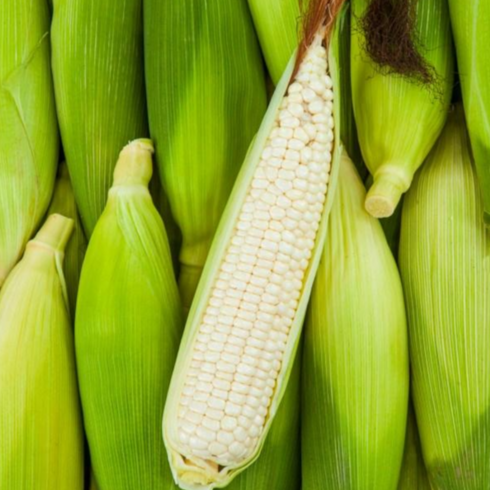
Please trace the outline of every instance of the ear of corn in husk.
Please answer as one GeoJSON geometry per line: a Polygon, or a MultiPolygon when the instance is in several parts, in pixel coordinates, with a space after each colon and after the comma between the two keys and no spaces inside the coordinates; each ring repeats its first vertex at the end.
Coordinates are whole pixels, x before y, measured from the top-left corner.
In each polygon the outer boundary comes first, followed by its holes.
{"type": "Polygon", "coordinates": [[[297,0],[269,0],[266,2],[259,0],[247,0],[259,39],[267,67],[272,80],[275,85],[279,82],[283,73],[287,66],[290,59],[297,47],[299,41],[300,29],[300,2],[297,0]]]}
{"type": "Polygon", "coordinates": [[[72,332],[62,268],[63,252],[72,230],[73,224],[71,220],[59,215],[51,215],[33,240],[28,243],[24,256],[9,276],[0,294],[0,398],[2,402],[0,406],[0,489],[34,489],[39,490],[66,489],[80,490],[84,489],[83,474],[83,439],[81,415],[78,397],[72,332]]]}
{"type": "Polygon", "coordinates": [[[426,468],[423,460],[416,420],[412,402],[410,401],[408,415],[407,428],[405,442],[405,448],[403,462],[397,489],[400,490],[431,490],[426,468]]]}
{"type": "Polygon", "coordinates": [[[47,215],[56,213],[67,217],[73,220],[74,224],[74,229],[70,240],[66,248],[64,262],[64,274],[66,281],[71,314],[74,320],[76,301],[81,269],[87,246],[87,241],[84,234],[79,216],[67,167],[65,163],[61,163],[58,170],[58,175],[52,199],[47,215]]]}
{"type": "Polygon", "coordinates": [[[174,217],[182,233],[181,261],[179,284],[185,310],[189,309],[215,232],[247,149],[259,125],[266,107],[265,81],[259,48],[245,0],[168,2],[157,0],[145,0],[145,47],[149,116],[151,135],[156,147],[156,158],[165,191],[174,217]]]}
{"type": "Polygon", "coordinates": [[[458,106],[450,117],[442,135],[415,180],[404,201],[400,247],[400,264],[408,311],[411,349],[413,396],[424,457],[430,479],[435,488],[449,490],[480,490],[488,487],[490,479],[490,448],[488,444],[488,433],[490,429],[490,358],[488,354],[490,342],[490,303],[488,294],[490,287],[489,236],[482,221],[483,203],[469,146],[462,108],[458,106]]]}
{"type": "Polygon", "coordinates": [[[464,106],[467,119],[468,129],[477,172],[479,179],[484,205],[484,215],[487,226],[490,222],[490,90],[488,83],[490,76],[490,66],[486,49],[480,49],[481,46],[488,46],[490,42],[490,7],[488,3],[474,0],[463,2],[456,0],[449,0],[449,4],[457,56],[459,77],[462,88],[464,106]]]}
{"type": "Polygon", "coordinates": [[[169,469],[161,436],[161,416],[182,329],[182,313],[169,248],[163,223],[152,201],[148,188],[152,173],[151,156],[154,148],[149,140],[136,140],[123,149],[114,172],[114,183],[109,193],[108,203],[92,235],[82,270],[76,314],[76,343],[77,363],[84,418],[94,474],[100,488],[167,490],[172,487],[172,477],[169,469]]]}
{"type": "Polygon", "coordinates": [[[144,86],[142,16],[142,0],[126,0],[116,4],[111,0],[53,0],[54,10],[52,29],[53,72],[57,107],[63,145],[78,208],[86,234],[89,238],[105,206],[114,168],[120,149],[129,141],[147,134],[144,86]]]}
{"type": "MultiPolygon", "coordinates": [[[[383,5],[382,0],[352,0],[352,43],[351,50],[352,72],[352,95],[359,140],[364,160],[374,178],[374,182],[367,195],[365,204],[368,212],[377,217],[387,217],[393,213],[402,195],[410,186],[414,173],[424,160],[440,133],[446,119],[452,92],[453,70],[453,58],[448,8],[445,0],[428,0],[417,2],[414,8],[414,28],[415,46],[427,67],[428,76],[433,80],[425,83],[414,74],[412,78],[399,74],[389,66],[380,66],[371,59],[366,51],[369,40],[365,38],[360,20],[366,15],[371,4],[383,5]]],[[[401,19],[409,26],[411,21],[410,7],[406,7],[409,19],[401,19]]],[[[401,43],[407,40],[391,39],[392,43],[401,43]]],[[[387,26],[395,20],[388,17],[387,26]]],[[[398,49],[393,47],[392,53],[398,53],[398,49]]],[[[401,9],[392,9],[396,13],[401,9]]],[[[392,54],[396,61],[401,62],[392,54]]]]}
{"type": "Polygon", "coordinates": [[[409,378],[407,332],[403,295],[399,273],[378,221],[369,215],[363,208],[365,190],[353,164],[344,152],[340,167],[338,190],[330,218],[328,233],[310,304],[305,336],[303,375],[302,438],[303,486],[309,490],[329,488],[341,489],[386,490],[396,488],[403,455],[408,402],[409,378]]]}
{"type": "MultiPolygon", "coordinates": [[[[297,59],[293,57],[276,90],[264,120],[245,161],[220,224],[192,306],[178,356],[164,413],[163,434],[175,480],[184,490],[222,488],[258,458],[287,386],[315,273],[326,233],[329,212],[334,194],[340,153],[339,122],[338,44],[336,33],[330,38],[333,21],[329,19],[328,29],[315,29],[290,84],[297,59]],[[323,45],[324,35],[329,43],[328,49],[323,45]]],[[[340,7],[327,2],[333,9],[340,7]]]]}
{"type": "Polygon", "coordinates": [[[0,288],[11,270],[22,254],[25,245],[36,229],[48,206],[54,184],[59,147],[59,140],[50,67],[49,16],[48,5],[43,1],[17,0],[13,2],[3,1],[0,5],[0,108],[2,127],[0,133],[0,180],[1,184],[0,201],[0,288]]]}

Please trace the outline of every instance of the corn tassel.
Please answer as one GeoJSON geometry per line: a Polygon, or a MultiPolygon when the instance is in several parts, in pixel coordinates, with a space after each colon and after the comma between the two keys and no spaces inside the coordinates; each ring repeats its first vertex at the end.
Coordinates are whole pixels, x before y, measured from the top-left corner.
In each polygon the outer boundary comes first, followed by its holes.
{"type": "Polygon", "coordinates": [[[73,340],[62,268],[63,252],[73,227],[72,221],[59,215],[51,215],[33,240],[28,243],[24,257],[11,273],[0,294],[0,398],[2,402],[0,406],[0,488],[7,490],[35,489],[40,490],[66,489],[79,490],[84,489],[83,474],[83,438],[81,414],[77,389],[73,340]]]}
{"type": "Polygon", "coordinates": [[[25,245],[37,228],[49,204],[55,178],[59,147],[59,140],[50,67],[49,12],[46,1],[30,0],[0,1],[0,93],[0,112],[2,120],[0,136],[0,289],[10,271],[21,256],[25,245]]]}
{"type": "Polygon", "coordinates": [[[150,140],[137,140],[123,149],[115,169],[113,186],[109,192],[108,203],[92,235],[82,270],[76,316],[76,350],[84,419],[94,473],[99,489],[138,489],[167,490],[173,487],[161,434],[161,416],[182,330],[181,306],[172,266],[170,251],[163,223],[152,201],[148,188],[152,172],[151,155],[153,150],[150,140]]]}
{"type": "Polygon", "coordinates": [[[262,124],[241,170],[216,235],[188,320],[173,376],[163,422],[164,438],[175,480],[184,490],[222,488],[258,458],[285,391],[297,348],[308,300],[326,233],[329,212],[334,194],[340,151],[339,122],[338,44],[336,34],[331,40],[325,29],[316,30],[299,61],[294,55],[278,86],[262,124]],[[328,51],[323,44],[325,35],[328,41],[328,51]]]}
{"type": "Polygon", "coordinates": [[[189,0],[185,2],[163,2],[159,0],[145,0],[145,45],[149,116],[151,135],[156,147],[156,158],[165,193],[168,197],[173,215],[182,233],[183,241],[180,257],[181,266],[179,284],[184,307],[188,312],[215,232],[247,149],[258,128],[266,106],[265,82],[259,48],[245,0],[189,0]]]}
{"type": "Polygon", "coordinates": [[[123,0],[116,3],[111,0],[53,0],[54,9],[52,31],[53,70],[56,100],[63,145],[78,208],[86,235],[89,239],[96,223],[105,206],[114,168],[120,149],[129,141],[148,134],[146,118],[144,86],[142,15],[142,0],[123,0]]]}
{"type": "Polygon", "coordinates": [[[379,223],[363,209],[365,190],[352,162],[344,152],[341,162],[338,189],[330,219],[327,239],[311,299],[305,337],[303,376],[302,437],[303,483],[308,490],[331,488],[341,490],[390,490],[396,488],[403,455],[409,390],[408,350],[404,302],[399,273],[379,223]]]}
{"type": "Polygon", "coordinates": [[[364,160],[375,180],[367,195],[365,206],[369,213],[377,217],[387,217],[392,215],[403,193],[409,188],[415,172],[423,162],[439,135],[446,120],[452,93],[453,71],[452,44],[448,8],[445,0],[425,0],[416,2],[416,37],[419,41],[421,54],[433,72],[435,80],[427,86],[415,79],[411,80],[396,73],[391,73],[371,60],[365,50],[366,42],[359,22],[372,0],[353,0],[351,60],[352,64],[352,95],[359,140],[364,160]]]}
{"type": "Polygon", "coordinates": [[[490,488],[490,447],[487,440],[490,427],[490,358],[488,354],[490,343],[490,303],[488,294],[490,287],[489,236],[482,221],[483,203],[473,162],[471,157],[462,108],[458,107],[450,116],[445,129],[422,169],[418,174],[404,202],[400,246],[400,264],[406,297],[409,321],[413,383],[413,396],[424,457],[430,479],[435,489],[454,490],[481,490],[490,488]]]}
{"type": "Polygon", "coordinates": [[[490,66],[486,52],[481,46],[488,46],[490,42],[490,8],[487,2],[483,2],[476,0],[467,0],[463,2],[456,0],[449,0],[449,4],[458,62],[459,76],[462,88],[464,106],[468,122],[468,129],[477,172],[479,178],[484,205],[484,215],[486,224],[490,225],[490,89],[487,82],[490,78],[490,66]]]}
{"type": "Polygon", "coordinates": [[[70,240],[66,248],[64,263],[64,274],[66,281],[71,314],[74,319],[76,302],[81,269],[87,246],[87,242],[80,221],[66,164],[62,163],[59,167],[58,176],[50,206],[47,215],[57,213],[72,219],[74,223],[74,230],[70,240]]]}

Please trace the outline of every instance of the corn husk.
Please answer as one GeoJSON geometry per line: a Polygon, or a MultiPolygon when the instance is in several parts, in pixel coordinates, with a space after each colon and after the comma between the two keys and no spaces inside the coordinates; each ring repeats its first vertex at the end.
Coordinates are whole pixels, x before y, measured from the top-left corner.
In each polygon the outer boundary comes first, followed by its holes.
{"type": "Polygon", "coordinates": [[[35,0],[17,0],[13,2],[7,1],[0,2],[0,112],[2,120],[0,137],[0,289],[10,271],[21,256],[25,245],[37,228],[48,206],[54,183],[59,147],[59,140],[50,67],[49,14],[47,3],[35,0]]]}
{"type": "Polygon", "coordinates": [[[52,27],[53,72],[57,107],[63,145],[78,208],[86,235],[89,238],[105,206],[114,168],[120,149],[131,140],[147,135],[144,83],[142,23],[142,0],[126,0],[115,3],[111,0],[53,0],[54,9],[52,27]]]}
{"type": "Polygon", "coordinates": [[[61,163],[58,170],[58,175],[51,203],[49,207],[48,214],[58,213],[73,220],[74,224],[74,229],[70,240],[66,248],[64,263],[64,273],[66,280],[71,315],[74,319],[75,308],[81,269],[87,246],[87,241],[84,234],[78,212],[66,164],[61,163]]]}
{"type": "Polygon", "coordinates": [[[400,246],[400,264],[408,310],[413,381],[413,396],[423,453],[430,479],[435,489],[454,490],[479,490],[489,488],[490,476],[490,448],[488,444],[490,393],[490,359],[488,355],[490,340],[490,303],[487,298],[490,285],[489,236],[481,219],[483,204],[474,164],[471,157],[462,108],[458,107],[450,116],[445,129],[422,169],[417,175],[413,185],[404,202],[400,246]]]}
{"type": "Polygon", "coordinates": [[[183,242],[180,254],[181,269],[179,282],[184,308],[188,311],[217,227],[247,149],[258,128],[266,106],[265,80],[259,48],[245,0],[214,0],[206,2],[191,0],[184,2],[162,2],[158,0],[145,0],[145,47],[149,116],[151,136],[156,146],[156,159],[165,192],[169,200],[172,213],[182,233],[183,242]]]}
{"type": "Polygon", "coordinates": [[[181,306],[172,266],[170,251],[163,223],[152,201],[148,188],[152,170],[151,160],[152,146],[150,140],[137,140],[126,147],[121,153],[114,175],[114,184],[109,193],[108,203],[92,235],[82,270],[76,316],[76,341],[77,363],[85,425],[94,475],[100,489],[168,489],[173,487],[161,435],[161,416],[182,330],[181,306]]]}
{"type": "Polygon", "coordinates": [[[489,44],[490,40],[490,8],[488,3],[475,0],[468,0],[464,2],[456,0],[449,0],[451,19],[457,55],[459,77],[461,84],[469,134],[484,205],[484,215],[487,226],[490,222],[490,95],[487,81],[490,77],[490,66],[485,48],[480,48],[489,44]]]}
{"type": "Polygon", "coordinates": [[[309,490],[331,488],[339,489],[388,490],[396,488],[403,456],[409,388],[408,347],[403,293],[397,268],[379,223],[363,209],[365,190],[353,164],[344,152],[341,163],[338,188],[330,220],[328,233],[310,304],[305,336],[302,403],[302,436],[303,486],[309,490]]]}
{"type": "Polygon", "coordinates": [[[365,51],[365,40],[359,22],[371,0],[353,0],[351,60],[352,64],[352,95],[359,140],[363,158],[375,180],[366,197],[366,209],[375,217],[386,217],[392,215],[403,193],[409,188],[415,172],[423,162],[443,128],[446,119],[451,98],[453,82],[453,53],[448,8],[445,0],[427,0],[416,3],[416,36],[420,53],[434,71],[435,80],[433,84],[425,85],[417,80],[403,77],[395,73],[390,74],[373,62],[365,51]]]}
{"type": "Polygon", "coordinates": [[[65,489],[82,490],[84,486],[83,477],[83,435],[81,414],[78,397],[72,332],[62,268],[63,252],[73,227],[72,221],[59,215],[51,215],[34,239],[28,243],[24,257],[9,276],[0,294],[0,396],[2,402],[0,406],[0,489],[37,489],[42,490],[65,489]]]}
{"type": "Polygon", "coordinates": [[[250,9],[268,71],[275,86],[279,82],[283,73],[286,68],[291,57],[297,47],[300,33],[300,2],[297,0],[270,0],[266,2],[259,0],[248,0],[248,4],[250,9]]]}

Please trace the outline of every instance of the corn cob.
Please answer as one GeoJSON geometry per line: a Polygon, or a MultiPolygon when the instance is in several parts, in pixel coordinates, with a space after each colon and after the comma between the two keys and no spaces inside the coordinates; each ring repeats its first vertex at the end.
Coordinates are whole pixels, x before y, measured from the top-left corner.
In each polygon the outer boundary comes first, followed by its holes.
{"type": "Polygon", "coordinates": [[[183,489],[201,489],[222,488],[258,457],[286,387],[324,237],[335,186],[338,159],[341,149],[338,136],[339,118],[338,100],[340,96],[336,69],[338,44],[334,35],[328,54],[323,42],[323,36],[329,39],[328,31],[316,30],[295,70],[296,56],[291,62],[276,90],[265,118],[245,161],[219,228],[197,292],[198,301],[193,303],[180,349],[164,414],[164,438],[175,479],[183,489]]]}
{"type": "Polygon", "coordinates": [[[64,263],[64,275],[66,279],[67,288],[71,314],[74,319],[75,308],[81,269],[87,245],[87,241],[84,235],[78,213],[66,164],[61,163],[58,170],[58,175],[51,203],[47,215],[57,213],[72,219],[74,223],[74,230],[70,240],[66,248],[64,263]]]}
{"type": "MultiPolygon", "coordinates": [[[[448,8],[445,0],[424,0],[416,3],[415,36],[419,41],[418,46],[422,64],[428,64],[426,77],[430,78],[430,84],[418,79],[415,73],[411,79],[392,72],[391,67],[381,66],[369,58],[366,48],[370,41],[369,35],[381,37],[379,26],[365,37],[359,19],[366,15],[372,4],[389,6],[394,3],[381,0],[353,0],[351,61],[352,65],[352,97],[362,155],[366,164],[374,178],[374,182],[367,195],[365,206],[369,213],[377,217],[391,216],[397,206],[402,194],[409,188],[414,174],[434,144],[444,125],[446,119],[452,92],[453,68],[451,37],[448,8]]],[[[402,65],[399,69],[403,72],[404,59],[398,61],[399,52],[397,47],[407,43],[405,39],[399,39],[399,33],[391,40],[385,40],[380,49],[390,50],[390,41],[394,44],[392,57],[402,65]]],[[[389,21],[381,22],[380,26],[389,26],[397,20],[387,16],[389,21]]],[[[402,17],[403,27],[412,20],[402,17]]],[[[409,53],[408,57],[417,55],[409,53]]]]}
{"type": "Polygon", "coordinates": [[[488,355],[490,342],[490,302],[487,295],[490,290],[489,236],[482,221],[483,203],[473,162],[471,157],[462,108],[458,107],[450,116],[445,129],[422,169],[418,174],[404,202],[400,246],[400,264],[407,304],[409,322],[413,379],[413,397],[425,462],[434,488],[448,490],[482,490],[490,488],[490,448],[488,444],[490,399],[490,359],[488,355]]]}
{"type": "Polygon", "coordinates": [[[486,223],[490,225],[490,128],[489,124],[490,112],[490,89],[487,82],[490,78],[490,67],[486,51],[479,46],[488,46],[490,42],[490,7],[488,3],[475,0],[468,0],[464,2],[456,0],[449,0],[449,4],[458,62],[459,78],[461,82],[465,112],[467,117],[469,134],[484,203],[485,219],[486,223]]]}
{"type": "Polygon", "coordinates": [[[7,490],[35,489],[40,490],[66,489],[83,490],[83,434],[76,379],[72,329],[70,325],[66,290],[62,270],[63,252],[73,227],[72,221],[59,215],[51,215],[33,240],[28,243],[24,257],[9,276],[0,294],[0,398],[2,402],[0,406],[0,488],[7,490]]]}
{"type": "Polygon", "coordinates": [[[163,2],[159,0],[145,0],[145,46],[149,115],[151,135],[156,147],[156,158],[165,193],[168,197],[173,215],[182,233],[183,243],[180,255],[181,266],[179,284],[184,307],[188,311],[198,283],[213,237],[247,149],[259,125],[266,107],[265,81],[259,49],[245,0],[189,0],[185,2],[163,2]]]}
{"type": "Polygon", "coordinates": [[[0,1],[0,89],[0,112],[2,120],[0,135],[0,283],[0,289],[9,272],[21,256],[26,243],[37,228],[48,206],[54,183],[59,147],[59,142],[50,65],[49,27],[50,17],[46,2],[37,0],[0,1]]]}
{"type": "Polygon", "coordinates": [[[397,489],[399,490],[431,490],[431,488],[422,455],[417,425],[412,402],[409,405],[407,428],[405,442],[405,449],[403,462],[397,489]]]}
{"type": "Polygon", "coordinates": [[[172,487],[172,478],[167,464],[160,429],[164,403],[182,329],[181,309],[176,281],[173,273],[170,251],[163,223],[152,202],[148,187],[152,172],[151,156],[153,149],[150,140],[137,140],[123,149],[114,172],[114,183],[109,193],[108,202],[91,238],[82,270],[76,315],[76,354],[84,418],[94,474],[100,489],[138,489],[167,490],[172,487]]]}
{"type": "Polygon", "coordinates": [[[379,223],[363,209],[365,190],[353,164],[344,152],[340,167],[339,184],[330,219],[327,239],[311,299],[305,336],[303,375],[302,437],[303,485],[309,490],[329,488],[335,489],[390,490],[396,488],[403,455],[408,403],[409,373],[405,310],[400,277],[379,223]]]}
{"type": "Polygon", "coordinates": [[[148,133],[145,108],[142,25],[142,0],[121,0],[116,3],[112,0],[53,0],[54,9],[52,31],[53,70],[56,100],[63,145],[78,208],[86,235],[89,238],[105,205],[119,151],[129,141],[148,133]]]}
{"type": "Polygon", "coordinates": [[[249,6],[268,70],[272,80],[275,86],[279,82],[283,73],[287,66],[290,59],[297,47],[299,41],[300,9],[300,4],[299,0],[269,0],[266,2],[259,0],[248,0],[249,6]]]}

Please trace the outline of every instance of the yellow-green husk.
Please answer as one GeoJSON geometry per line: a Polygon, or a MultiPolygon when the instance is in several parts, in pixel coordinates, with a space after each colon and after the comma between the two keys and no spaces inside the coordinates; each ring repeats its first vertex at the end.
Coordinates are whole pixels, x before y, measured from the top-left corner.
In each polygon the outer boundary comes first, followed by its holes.
{"type": "Polygon", "coordinates": [[[487,488],[490,481],[490,447],[487,440],[490,427],[490,358],[488,354],[490,343],[490,303],[488,293],[490,289],[489,235],[481,218],[484,206],[470,149],[462,108],[458,106],[451,115],[441,136],[415,180],[404,202],[400,246],[400,265],[406,298],[409,322],[413,396],[424,459],[432,483],[435,489],[454,490],[479,490],[487,488]]]}
{"type": "Polygon", "coordinates": [[[11,273],[0,294],[0,398],[2,402],[0,406],[0,489],[29,489],[44,490],[63,489],[84,490],[83,459],[83,434],[81,413],[77,388],[73,339],[62,267],[64,249],[72,231],[73,221],[59,215],[51,215],[33,240],[28,243],[24,257],[11,273]]]}
{"type": "Polygon", "coordinates": [[[0,113],[2,119],[0,137],[0,289],[9,272],[21,257],[25,245],[37,228],[48,206],[54,184],[59,147],[59,139],[50,66],[50,44],[49,33],[50,17],[47,2],[35,0],[17,0],[0,2],[0,90],[0,113]]]}
{"type": "Polygon", "coordinates": [[[407,332],[403,293],[398,270],[379,223],[364,210],[365,189],[352,162],[344,152],[340,166],[339,183],[330,218],[327,238],[311,299],[305,333],[302,394],[302,464],[303,485],[310,490],[328,488],[337,489],[388,490],[396,488],[403,455],[408,404],[409,377],[407,332]]]}

